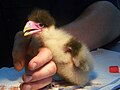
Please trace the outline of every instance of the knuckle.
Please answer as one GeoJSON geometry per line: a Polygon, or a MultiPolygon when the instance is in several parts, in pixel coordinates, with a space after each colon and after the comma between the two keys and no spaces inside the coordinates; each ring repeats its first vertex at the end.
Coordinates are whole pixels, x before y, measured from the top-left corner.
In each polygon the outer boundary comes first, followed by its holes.
{"type": "Polygon", "coordinates": [[[52,81],[52,77],[50,77],[49,80],[48,84],[50,84],[52,81]]]}
{"type": "Polygon", "coordinates": [[[45,47],[44,48],[40,48],[40,50],[39,51],[47,53],[45,54],[49,56],[47,57],[50,59],[52,59],[52,54],[51,50],[45,47]]]}
{"type": "Polygon", "coordinates": [[[50,71],[52,75],[56,73],[57,69],[56,65],[52,60],[51,63],[50,71]]]}

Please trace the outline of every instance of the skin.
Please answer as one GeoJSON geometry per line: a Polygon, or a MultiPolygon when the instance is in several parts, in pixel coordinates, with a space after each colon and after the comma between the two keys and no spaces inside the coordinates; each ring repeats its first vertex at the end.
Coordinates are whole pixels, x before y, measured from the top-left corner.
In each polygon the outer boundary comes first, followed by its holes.
{"type": "Polygon", "coordinates": [[[96,48],[100,47],[110,42],[116,38],[116,37],[120,36],[120,13],[119,9],[116,8],[112,3],[105,1],[100,1],[98,2],[97,2],[89,6],[83,13],[83,14],[79,15],[81,16],[76,19],[76,20],[72,22],[67,25],[63,26],[63,29],[69,32],[70,33],[79,40],[85,42],[83,43],[87,43],[86,44],[90,50],[92,50],[96,48]]]}
{"type": "MultiPolygon", "coordinates": [[[[91,50],[106,44],[110,42],[120,35],[120,13],[118,9],[110,3],[106,1],[99,1],[101,2],[97,2],[89,6],[83,13],[83,14],[74,21],[62,27],[61,28],[72,34],[74,36],[79,40],[84,42],[88,47],[91,50]]],[[[47,47],[46,49],[45,47],[40,49],[38,55],[31,59],[31,60],[28,65],[28,67],[30,70],[23,75],[23,79],[24,83],[21,84],[20,87],[23,90],[35,90],[40,89],[51,83],[52,79],[52,77],[56,72],[57,69],[55,63],[52,61],[51,60],[53,56],[52,57],[52,53],[47,47]]],[[[28,43],[26,42],[25,41],[24,46],[18,46],[18,44],[16,43],[13,48],[14,50],[19,48],[20,50],[19,54],[21,54],[21,60],[17,59],[14,59],[14,66],[18,71],[22,69],[24,67],[24,63],[26,50],[28,43]]],[[[15,35],[25,38],[20,34],[23,32],[19,32],[15,35]]],[[[17,39],[15,39],[15,42],[17,42],[17,39]]]]}

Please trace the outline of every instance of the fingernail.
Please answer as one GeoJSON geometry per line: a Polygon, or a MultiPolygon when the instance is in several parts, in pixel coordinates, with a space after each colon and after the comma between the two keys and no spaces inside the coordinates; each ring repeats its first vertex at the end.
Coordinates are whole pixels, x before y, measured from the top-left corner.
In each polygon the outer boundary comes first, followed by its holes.
{"type": "Polygon", "coordinates": [[[27,76],[24,81],[24,82],[28,82],[32,80],[32,76],[27,76]]]}
{"type": "Polygon", "coordinates": [[[33,63],[32,66],[31,70],[35,70],[37,68],[37,64],[35,63],[33,63]]]}
{"type": "Polygon", "coordinates": [[[20,62],[16,62],[14,65],[15,68],[17,68],[17,70],[21,70],[22,66],[20,62]]]}
{"type": "Polygon", "coordinates": [[[25,85],[24,87],[23,85],[23,90],[31,90],[31,86],[29,85],[25,85]]]}
{"type": "Polygon", "coordinates": [[[21,63],[19,62],[17,62],[16,61],[15,66],[20,67],[21,67],[21,63]]]}

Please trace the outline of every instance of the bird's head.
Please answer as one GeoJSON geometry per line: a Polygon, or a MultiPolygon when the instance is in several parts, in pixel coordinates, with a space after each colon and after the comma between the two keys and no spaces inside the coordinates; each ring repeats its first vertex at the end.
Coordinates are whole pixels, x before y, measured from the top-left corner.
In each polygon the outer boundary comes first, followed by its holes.
{"type": "Polygon", "coordinates": [[[25,26],[23,32],[24,32],[24,36],[29,36],[27,35],[35,34],[35,33],[43,31],[44,28],[49,28],[51,26],[55,25],[55,22],[53,17],[45,10],[38,9],[34,9],[28,17],[28,21],[25,26]]]}

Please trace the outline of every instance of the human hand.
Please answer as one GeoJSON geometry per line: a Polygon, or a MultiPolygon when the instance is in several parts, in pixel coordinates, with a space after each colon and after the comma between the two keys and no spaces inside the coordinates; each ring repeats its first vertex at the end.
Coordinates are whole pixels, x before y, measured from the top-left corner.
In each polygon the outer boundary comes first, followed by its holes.
{"type": "MultiPolygon", "coordinates": [[[[47,85],[51,83],[52,79],[52,74],[53,76],[56,72],[56,66],[54,62],[52,60],[51,62],[52,56],[52,55],[51,51],[47,48],[41,48],[40,47],[39,52],[34,58],[32,58],[28,64],[29,71],[25,71],[27,72],[23,75],[23,81],[24,81],[20,86],[21,89],[24,90],[36,90],[42,88],[47,85]]],[[[13,49],[13,61],[15,69],[19,71],[19,70],[23,69],[23,68],[25,65],[25,57],[27,49],[28,44],[29,46],[29,41],[28,41],[30,37],[26,38],[25,39],[22,33],[23,32],[20,32],[16,34],[16,36],[13,49]]]]}

